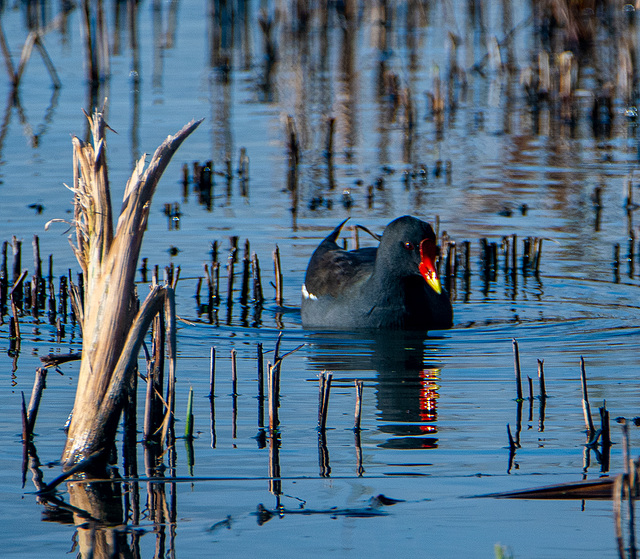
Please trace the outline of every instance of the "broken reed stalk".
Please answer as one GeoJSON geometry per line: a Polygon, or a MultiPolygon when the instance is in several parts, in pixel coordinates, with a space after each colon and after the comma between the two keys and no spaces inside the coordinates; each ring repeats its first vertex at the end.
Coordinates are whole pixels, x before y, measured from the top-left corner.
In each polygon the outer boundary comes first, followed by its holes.
{"type": "Polygon", "coordinates": [[[77,246],[71,245],[83,271],[84,297],[74,292],[83,336],[83,350],[73,413],[61,462],[65,470],[101,450],[111,447],[115,438],[122,400],[134,370],[141,344],[154,316],[164,311],[168,333],[168,347],[170,371],[163,436],[167,433],[174,407],[175,367],[175,305],[173,288],[154,285],[136,315],[134,298],[135,288],[134,279],[141,245],[149,214],[151,200],[159,180],[176,150],[201,122],[192,121],[176,134],[167,138],[156,151],[148,167],[144,169],[145,156],[139,160],[126,186],[121,212],[114,232],[106,154],[105,134],[107,127],[102,114],[97,111],[92,115],[87,115],[92,133],[92,144],[73,137],[74,157],[74,216],[77,246]]]}
{"type": "Polygon", "coordinates": [[[283,293],[283,278],[281,269],[280,254],[278,245],[276,243],[276,247],[273,253],[274,267],[275,272],[276,304],[279,306],[283,306],[284,302],[283,293]]]}
{"type": "MultiPolygon", "coordinates": [[[[631,458],[630,453],[630,446],[627,420],[623,419],[621,423],[623,438],[623,449],[624,473],[617,476],[622,478],[622,487],[619,494],[621,500],[626,492],[628,507],[629,536],[628,557],[635,559],[637,555],[635,540],[635,501],[637,489],[637,467],[631,458]]],[[[615,522],[621,524],[620,514],[615,522]]],[[[621,502],[618,511],[620,513],[621,506],[621,502]]],[[[622,531],[620,525],[619,535],[622,531]]]]}
{"type": "Polygon", "coordinates": [[[320,431],[325,431],[328,411],[329,398],[332,379],[333,374],[331,372],[323,371],[319,376],[319,399],[318,422],[318,427],[320,431]]]}
{"type": "Polygon", "coordinates": [[[190,387],[188,397],[187,409],[185,427],[185,439],[188,441],[193,439],[193,427],[194,423],[193,406],[193,389],[194,388],[190,387]]]}
{"type": "Polygon", "coordinates": [[[248,301],[249,297],[249,279],[251,271],[250,246],[248,238],[245,243],[243,258],[243,269],[242,276],[241,293],[241,297],[240,301],[242,305],[246,305],[248,301]]]}
{"type": "Polygon", "coordinates": [[[237,351],[235,349],[231,349],[231,357],[232,379],[232,395],[237,397],[237,351]]]}
{"type": "Polygon", "coordinates": [[[280,367],[281,361],[277,361],[275,365],[268,364],[268,396],[269,418],[269,428],[270,436],[274,438],[279,422],[278,417],[279,383],[280,367]]]}
{"type": "Polygon", "coordinates": [[[263,293],[261,280],[260,267],[258,257],[255,251],[252,255],[252,265],[253,287],[253,298],[256,305],[261,305],[263,302],[263,293]]]}
{"type": "Polygon", "coordinates": [[[24,445],[29,441],[30,437],[28,426],[29,422],[28,423],[28,418],[25,400],[24,393],[25,392],[21,392],[21,406],[22,428],[22,441],[24,445]]]}
{"type": "Polygon", "coordinates": [[[14,286],[17,281],[21,273],[21,248],[22,242],[17,239],[14,235],[12,238],[12,248],[13,252],[12,269],[12,275],[14,286]]]}
{"type": "Polygon", "coordinates": [[[19,314],[18,310],[21,306],[22,298],[22,284],[28,272],[25,268],[16,280],[9,294],[11,304],[12,314],[11,320],[13,325],[13,338],[20,342],[21,336],[19,322],[19,314]]]}
{"type": "Polygon", "coordinates": [[[537,237],[535,241],[534,263],[533,264],[534,272],[536,276],[539,274],[539,269],[541,257],[542,246],[543,238],[537,237]]]}
{"type": "Polygon", "coordinates": [[[154,423],[155,409],[154,403],[156,396],[154,381],[154,365],[149,355],[147,366],[146,392],[145,403],[145,411],[143,421],[143,442],[150,442],[155,430],[153,424],[154,423]]]}
{"type": "Polygon", "coordinates": [[[217,272],[217,262],[212,264],[210,273],[208,265],[204,264],[205,277],[207,281],[208,290],[207,295],[207,307],[210,311],[214,304],[214,300],[217,304],[217,299],[215,293],[215,277],[217,272]],[[216,269],[214,272],[214,265],[216,269]]]}
{"type": "Polygon", "coordinates": [[[625,475],[629,475],[631,463],[630,451],[630,447],[628,427],[627,421],[623,418],[621,421],[621,425],[623,438],[623,444],[622,446],[624,471],[625,475]]]}
{"type": "Polygon", "coordinates": [[[209,369],[210,377],[210,389],[209,398],[211,399],[215,398],[215,367],[216,349],[212,346],[210,349],[210,365],[209,369]]]}
{"type": "Polygon", "coordinates": [[[235,251],[233,248],[228,258],[227,269],[228,274],[227,291],[227,306],[231,307],[233,303],[233,291],[234,275],[235,255],[235,251]]]}
{"type": "Polygon", "coordinates": [[[238,396],[235,392],[232,395],[232,424],[231,435],[232,439],[237,439],[237,426],[238,404],[238,396]]]}
{"type": "Polygon", "coordinates": [[[34,434],[33,433],[43,389],[46,388],[46,380],[47,372],[46,368],[38,367],[36,373],[32,392],[27,411],[27,421],[28,435],[34,434]]]}
{"type": "Polygon", "coordinates": [[[613,510],[615,531],[619,557],[620,559],[624,559],[626,555],[622,526],[622,503],[625,487],[625,474],[621,473],[615,479],[613,489],[613,510]]]}
{"type": "Polygon", "coordinates": [[[34,235],[33,240],[33,252],[35,276],[39,282],[42,277],[42,261],[40,257],[39,239],[37,235],[34,235]]]}
{"type": "Polygon", "coordinates": [[[603,454],[609,450],[607,449],[611,446],[610,431],[610,417],[609,412],[606,408],[606,401],[603,401],[603,405],[599,409],[600,416],[601,420],[601,446],[603,454]]]}
{"type": "Polygon", "coordinates": [[[637,479],[636,462],[631,461],[631,470],[627,477],[627,491],[628,511],[629,533],[629,557],[632,559],[636,559],[637,555],[637,551],[635,539],[635,502],[637,487],[636,488],[637,479]]]}
{"type": "Polygon", "coordinates": [[[544,371],[544,360],[537,359],[538,367],[538,375],[539,381],[540,399],[542,400],[546,399],[547,395],[546,391],[544,371]]]}
{"type": "Polygon", "coordinates": [[[278,361],[280,359],[279,350],[283,334],[283,333],[284,332],[280,331],[276,340],[276,342],[274,348],[274,363],[278,361]]]}
{"type": "Polygon", "coordinates": [[[523,397],[521,381],[521,373],[519,353],[518,344],[517,340],[513,339],[512,342],[513,346],[515,375],[516,379],[517,399],[518,401],[522,401],[523,397]]]}
{"type": "Polygon", "coordinates": [[[8,288],[7,256],[8,243],[5,240],[2,245],[2,254],[0,264],[0,323],[2,323],[2,316],[4,313],[7,302],[8,288]]]}
{"type": "Polygon", "coordinates": [[[582,402],[583,413],[585,421],[585,425],[587,429],[590,437],[594,432],[595,434],[595,429],[591,413],[588,395],[586,373],[584,359],[581,355],[580,361],[581,371],[582,402]]]}
{"type": "Polygon", "coordinates": [[[355,380],[354,382],[356,389],[356,399],[355,414],[354,431],[359,432],[361,428],[361,415],[362,409],[363,387],[364,383],[360,380],[355,380]]]}
{"type": "Polygon", "coordinates": [[[2,245],[2,256],[0,266],[0,273],[6,278],[8,278],[7,260],[8,246],[9,243],[5,240],[2,245]]]}
{"type": "Polygon", "coordinates": [[[214,286],[213,293],[213,300],[214,304],[218,304],[220,300],[220,262],[216,262],[212,264],[213,286],[214,286]]]}
{"type": "Polygon", "coordinates": [[[263,351],[263,347],[262,343],[257,343],[257,370],[258,392],[258,425],[259,429],[264,429],[264,372],[263,351]]]}

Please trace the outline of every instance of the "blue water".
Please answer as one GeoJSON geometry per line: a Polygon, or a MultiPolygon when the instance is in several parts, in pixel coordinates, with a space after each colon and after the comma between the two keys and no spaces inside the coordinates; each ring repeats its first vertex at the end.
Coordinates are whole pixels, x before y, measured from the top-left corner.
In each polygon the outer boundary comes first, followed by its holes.
{"type": "MultiPolygon", "coordinates": [[[[114,531],[143,557],[171,556],[367,556],[492,557],[495,543],[509,547],[516,557],[616,557],[610,501],[542,502],[462,498],[600,476],[601,468],[594,456],[585,471],[579,359],[585,356],[593,411],[605,400],[612,418],[637,416],[639,247],[629,244],[635,216],[625,210],[626,180],[638,165],[636,132],[621,115],[627,106],[617,97],[611,138],[595,139],[589,121],[589,96],[578,95],[579,120],[573,132],[543,105],[538,116],[528,106],[516,73],[469,71],[485,54],[487,37],[504,38],[501,2],[484,2],[484,32],[451,3],[425,3],[419,26],[407,32],[405,3],[394,4],[384,49],[376,15],[367,2],[351,29],[332,10],[325,41],[316,13],[302,39],[296,39],[289,10],[283,5],[273,32],[279,56],[268,92],[264,89],[266,61],[256,2],[247,2],[247,26],[237,12],[231,47],[220,52],[230,60],[228,73],[211,59],[208,3],[138,3],[138,52],[133,56],[125,12],[117,30],[113,5],[106,6],[112,51],[111,73],[97,95],[107,99],[108,159],[115,209],[134,162],[193,118],[206,120],[178,151],[157,189],[141,254],[151,265],[179,265],[177,433],[183,430],[189,388],[194,388],[195,463],[190,468],[183,439],[177,441],[177,476],[191,479],[164,487],[175,519],[152,520],[147,503],[149,487],[140,481],[141,519],[120,518],[114,531]],[[436,223],[456,242],[471,241],[471,273],[467,287],[461,267],[454,296],[455,327],[426,340],[304,331],[298,313],[300,288],[308,259],[317,243],[346,216],[379,233],[394,217],[410,213],[436,223]],[[221,303],[212,324],[193,298],[213,241],[218,241],[221,261],[226,262],[230,235],[249,240],[261,263],[266,302],[259,317],[251,304],[243,317],[236,276],[233,308],[221,303]],[[269,443],[261,448],[258,424],[256,344],[271,352],[281,331],[283,352],[305,345],[284,360],[281,383],[280,444],[281,491],[274,491],[269,479],[269,443]],[[480,263],[479,239],[495,241],[516,233],[520,268],[523,237],[544,237],[539,276],[505,273],[502,253],[496,278],[485,280],[480,263]],[[539,400],[523,403],[519,449],[510,465],[506,424],[514,433],[518,422],[511,339],[519,339],[526,399],[530,375],[537,397],[537,359],[544,359],[548,394],[542,428],[539,400]],[[426,102],[436,67],[444,80],[450,64],[450,31],[460,37],[457,59],[468,83],[455,89],[457,111],[446,110],[441,135],[426,102]],[[392,111],[392,97],[377,90],[380,61],[412,94],[416,116],[412,154],[404,153],[403,108],[392,111]],[[200,204],[192,183],[183,191],[181,166],[212,159],[216,173],[211,207],[200,204]],[[295,117],[302,153],[297,200],[287,189],[286,115],[295,117]],[[323,468],[317,433],[318,372],[334,372],[323,468]],[[275,305],[271,253],[279,245],[285,280],[285,313],[275,305]],[[324,147],[327,115],[336,117],[334,187],[329,183],[324,147]],[[354,433],[355,378],[364,381],[360,461],[354,433]],[[250,159],[247,192],[235,175],[227,185],[226,158],[236,170],[242,146],[250,159]],[[209,347],[218,354],[214,430],[209,399],[209,347]],[[230,349],[238,350],[238,397],[232,398],[230,349]],[[163,206],[180,204],[179,228],[170,228],[163,206]],[[373,508],[371,499],[381,494],[401,502],[373,508]],[[450,161],[451,174],[434,175],[438,160],[450,161]],[[591,198],[596,187],[601,189],[602,207],[598,217],[591,198]],[[617,277],[613,265],[613,246],[619,243],[621,257],[617,277]],[[276,515],[260,525],[259,504],[276,515]],[[408,185],[405,171],[417,170],[408,185]]],[[[72,150],[71,134],[85,138],[88,95],[79,9],[68,14],[64,28],[45,33],[43,40],[63,86],[56,92],[36,50],[29,61],[19,88],[20,109],[12,105],[6,72],[0,79],[0,99],[6,99],[0,133],[0,238],[23,240],[23,267],[31,268],[31,238],[38,234],[44,260],[52,253],[54,276],[78,270],[61,222],[43,230],[49,219],[71,219],[72,150]]],[[[49,523],[50,511],[32,493],[31,473],[21,488],[21,391],[28,399],[40,355],[81,350],[80,331],[68,322],[61,342],[46,318],[21,317],[22,341],[17,360],[10,346],[7,314],[0,329],[4,382],[0,394],[0,519],[4,528],[3,553],[10,557],[66,556],[88,531],[68,513],[49,523]]],[[[35,444],[46,482],[59,474],[66,418],[73,404],[78,365],[74,362],[49,373],[36,428],[35,444]]],[[[513,2],[514,62],[519,71],[538,53],[527,2],[513,2]]],[[[23,5],[5,6],[0,18],[15,65],[28,32],[23,5]]],[[[622,472],[621,432],[613,423],[610,472],[622,472]]],[[[47,4],[45,20],[51,21],[60,7],[47,4]]],[[[638,429],[631,427],[631,446],[638,449],[638,429]]],[[[139,448],[139,474],[144,475],[143,448],[139,448]]],[[[225,294],[227,273],[223,265],[221,289],[225,294]]],[[[581,87],[590,88],[588,67],[581,87]]],[[[59,496],[70,502],[64,484],[59,496]]],[[[266,3],[271,18],[277,6],[266,3]]],[[[100,523],[98,533],[113,530],[100,523]]]]}

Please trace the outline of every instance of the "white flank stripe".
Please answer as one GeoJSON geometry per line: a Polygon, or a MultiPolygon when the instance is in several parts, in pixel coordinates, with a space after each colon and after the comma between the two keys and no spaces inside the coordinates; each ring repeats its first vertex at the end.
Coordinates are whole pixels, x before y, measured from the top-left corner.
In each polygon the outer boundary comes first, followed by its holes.
{"type": "Polygon", "coordinates": [[[317,300],[317,296],[309,292],[308,291],[305,284],[303,284],[302,289],[302,294],[305,299],[317,300]]]}

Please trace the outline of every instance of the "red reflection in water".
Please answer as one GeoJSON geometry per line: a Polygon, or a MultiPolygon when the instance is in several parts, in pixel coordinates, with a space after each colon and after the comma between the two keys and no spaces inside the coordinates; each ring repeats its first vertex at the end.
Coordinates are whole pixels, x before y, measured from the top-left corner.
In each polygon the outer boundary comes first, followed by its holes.
{"type": "MultiPolygon", "coordinates": [[[[435,423],[437,419],[437,400],[439,396],[438,392],[439,386],[437,382],[439,379],[439,369],[422,369],[419,374],[420,380],[419,413],[419,417],[422,422],[429,423],[435,423]]],[[[420,430],[425,433],[433,433],[437,432],[437,425],[421,425],[420,430]]]]}

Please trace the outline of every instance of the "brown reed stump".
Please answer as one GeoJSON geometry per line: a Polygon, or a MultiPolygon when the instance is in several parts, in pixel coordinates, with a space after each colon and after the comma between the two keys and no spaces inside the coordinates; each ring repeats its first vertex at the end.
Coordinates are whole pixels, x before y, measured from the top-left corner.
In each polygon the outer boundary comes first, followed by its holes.
{"type": "MultiPolygon", "coordinates": [[[[150,210],[150,203],[159,180],[176,150],[201,122],[192,121],[175,135],[167,137],[154,154],[148,167],[144,169],[144,155],[138,162],[126,186],[121,211],[114,231],[107,163],[105,134],[107,127],[102,114],[97,111],[89,118],[92,135],[92,144],[73,137],[74,157],[74,215],[77,245],[72,247],[82,268],[85,283],[80,320],[83,334],[83,350],[73,414],[62,459],[65,471],[100,450],[106,450],[113,444],[129,377],[133,374],[142,340],[154,316],[164,310],[168,329],[174,322],[173,290],[168,286],[155,285],[136,314],[135,307],[135,289],[134,280],[140,249],[150,210]]],[[[168,338],[175,343],[175,329],[168,338]]],[[[172,352],[170,359],[172,368],[176,354],[172,352]]]]}

